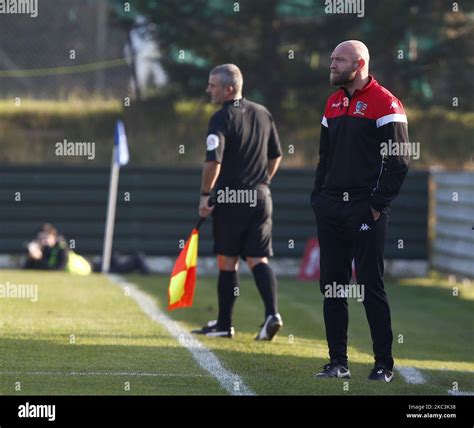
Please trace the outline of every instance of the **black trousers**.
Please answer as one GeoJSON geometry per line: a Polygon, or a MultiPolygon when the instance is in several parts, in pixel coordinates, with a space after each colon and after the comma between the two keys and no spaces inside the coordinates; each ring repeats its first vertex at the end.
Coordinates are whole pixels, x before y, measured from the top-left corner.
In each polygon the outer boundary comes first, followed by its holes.
{"type": "MultiPolygon", "coordinates": [[[[368,198],[352,201],[334,200],[320,193],[312,202],[317,223],[320,252],[320,286],[322,294],[327,296],[328,284],[339,284],[343,286],[350,283],[352,270],[352,259],[354,259],[358,287],[363,290],[363,302],[370,328],[376,365],[382,365],[389,369],[393,367],[392,349],[393,336],[391,326],[390,308],[384,288],[383,274],[384,270],[383,254],[385,238],[390,212],[389,208],[384,209],[377,221],[374,221],[368,198]]],[[[324,318],[330,359],[347,365],[347,345],[348,311],[347,298],[332,295],[324,298],[324,318]]]]}

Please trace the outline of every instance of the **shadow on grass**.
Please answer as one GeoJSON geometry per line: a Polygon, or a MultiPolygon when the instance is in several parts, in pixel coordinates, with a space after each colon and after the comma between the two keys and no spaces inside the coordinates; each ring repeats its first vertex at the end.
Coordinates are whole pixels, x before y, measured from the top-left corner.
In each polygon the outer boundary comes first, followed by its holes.
{"type": "MultiPolygon", "coordinates": [[[[472,338],[472,315],[474,308],[474,302],[454,297],[450,289],[402,285],[387,283],[386,288],[391,306],[393,332],[394,336],[393,351],[395,358],[420,360],[470,362],[474,362],[474,346],[472,338]]],[[[322,308],[322,298],[317,284],[305,283],[295,280],[284,279],[279,281],[279,308],[284,320],[284,327],[279,336],[307,339],[325,344],[326,340],[322,308]]],[[[217,311],[215,278],[199,278],[193,307],[174,311],[168,313],[173,319],[184,322],[193,327],[204,325],[208,320],[215,319],[217,311]]],[[[263,306],[252,280],[248,278],[241,278],[241,293],[235,307],[234,324],[236,331],[255,335],[263,319],[263,306]]],[[[372,342],[363,304],[350,300],[349,315],[349,345],[363,353],[372,355],[372,342]]],[[[166,304],[167,276],[148,278],[135,276],[129,278],[145,291],[155,296],[162,307],[166,304]]]]}
{"type": "Polygon", "coordinates": [[[71,345],[59,344],[54,341],[35,339],[17,339],[1,338],[0,343],[3,357],[0,363],[0,394],[9,395],[123,395],[209,395],[225,393],[216,380],[208,373],[200,369],[189,352],[180,347],[154,346],[100,345],[71,345]]]}
{"type": "MultiPolygon", "coordinates": [[[[8,395],[226,395],[225,391],[210,374],[199,369],[186,350],[177,356],[177,348],[151,346],[69,345],[58,344],[51,341],[0,339],[0,347],[8,357],[0,363],[0,394],[8,395]]],[[[281,355],[218,349],[214,351],[228,370],[240,375],[244,382],[259,395],[367,395],[444,394],[451,379],[446,379],[446,385],[407,385],[399,376],[390,384],[376,383],[366,380],[370,368],[369,364],[355,363],[351,364],[352,379],[314,379],[314,372],[327,361],[321,358],[281,355]]],[[[232,388],[238,392],[239,385],[231,378],[232,388]]]]}

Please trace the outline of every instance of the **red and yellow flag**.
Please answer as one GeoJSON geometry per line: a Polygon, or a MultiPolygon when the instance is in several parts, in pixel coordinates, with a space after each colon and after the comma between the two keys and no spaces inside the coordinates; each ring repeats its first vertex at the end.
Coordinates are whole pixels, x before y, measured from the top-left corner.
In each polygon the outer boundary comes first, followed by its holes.
{"type": "Polygon", "coordinates": [[[196,270],[198,254],[198,238],[199,236],[197,228],[193,230],[180,254],[179,255],[173,269],[168,291],[169,299],[168,310],[173,310],[180,307],[185,307],[192,306],[196,279],[196,270]]]}

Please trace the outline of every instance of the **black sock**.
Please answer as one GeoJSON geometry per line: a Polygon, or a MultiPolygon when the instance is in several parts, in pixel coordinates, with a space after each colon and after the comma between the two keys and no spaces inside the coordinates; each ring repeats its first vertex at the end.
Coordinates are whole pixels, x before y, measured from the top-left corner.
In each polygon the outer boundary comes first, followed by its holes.
{"type": "Polygon", "coordinates": [[[219,306],[218,321],[218,326],[224,330],[228,330],[232,325],[232,313],[234,304],[237,297],[238,296],[239,280],[238,272],[234,271],[219,271],[218,284],[218,302],[219,306]]]}
{"type": "Polygon", "coordinates": [[[254,266],[252,270],[256,284],[265,305],[265,319],[269,316],[277,313],[277,281],[273,271],[267,263],[260,263],[254,266]]]}

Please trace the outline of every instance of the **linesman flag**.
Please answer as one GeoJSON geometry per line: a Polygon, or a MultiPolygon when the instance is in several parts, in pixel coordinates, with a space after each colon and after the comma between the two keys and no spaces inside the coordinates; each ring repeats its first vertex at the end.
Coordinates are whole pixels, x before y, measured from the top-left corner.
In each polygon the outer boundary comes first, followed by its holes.
{"type": "Polygon", "coordinates": [[[168,293],[169,299],[168,310],[173,310],[177,308],[192,306],[196,280],[196,270],[198,255],[198,251],[199,227],[195,227],[192,231],[184,247],[180,253],[173,269],[169,286],[168,293]]]}

